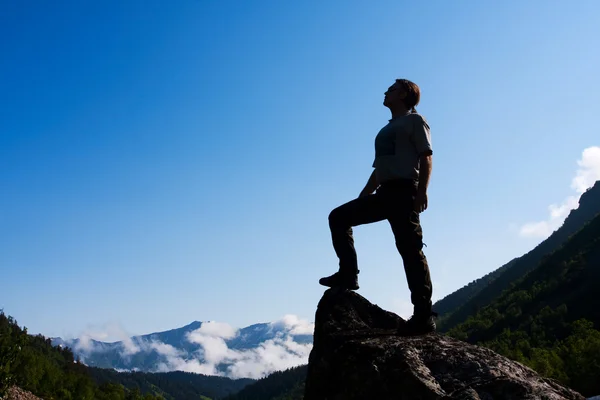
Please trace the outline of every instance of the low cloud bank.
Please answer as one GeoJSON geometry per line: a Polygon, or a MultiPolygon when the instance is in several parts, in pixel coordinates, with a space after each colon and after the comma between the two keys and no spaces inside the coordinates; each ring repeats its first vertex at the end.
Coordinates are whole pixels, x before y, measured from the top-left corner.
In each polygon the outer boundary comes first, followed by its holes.
{"type": "Polygon", "coordinates": [[[315,325],[294,315],[286,315],[281,319],[269,324],[267,333],[271,338],[250,349],[238,350],[228,347],[227,340],[236,338],[241,332],[228,324],[214,321],[203,323],[199,329],[189,332],[186,337],[189,342],[198,345],[198,349],[191,354],[168,344],[155,340],[145,340],[128,336],[122,328],[117,325],[106,326],[104,331],[91,330],[83,334],[73,348],[80,356],[83,362],[90,354],[104,352],[113,346],[97,342],[107,337],[120,337],[118,352],[124,360],[140,352],[156,352],[162,356],[154,372],[168,372],[177,370],[202,374],[224,376],[232,378],[247,378],[258,379],[278,370],[283,370],[308,363],[308,358],[313,343],[304,344],[293,341],[295,335],[313,335],[315,325]]]}
{"type": "MultiPolygon", "coordinates": [[[[189,341],[200,345],[199,354],[205,362],[192,367],[199,369],[211,371],[211,375],[222,375],[234,378],[249,378],[258,379],[278,370],[282,370],[307,363],[312,344],[301,344],[293,341],[293,335],[310,334],[314,331],[314,325],[293,315],[286,315],[280,320],[270,324],[270,329],[275,333],[276,337],[260,343],[256,348],[244,350],[229,349],[225,340],[234,338],[238,332],[227,324],[212,322],[205,323],[198,329],[187,335],[189,341]],[[225,373],[218,371],[219,365],[226,365],[225,373]]],[[[167,362],[162,368],[167,370],[176,366],[167,362]]],[[[181,360],[172,360],[178,362],[181,360]]]]}

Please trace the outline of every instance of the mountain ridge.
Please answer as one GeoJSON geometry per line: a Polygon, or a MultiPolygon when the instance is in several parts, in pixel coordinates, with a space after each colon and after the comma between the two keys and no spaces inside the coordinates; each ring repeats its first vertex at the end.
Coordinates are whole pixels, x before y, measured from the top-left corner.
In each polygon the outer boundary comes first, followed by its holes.
{"type": "Polygon", "coordinates": [[[262,376],[253,376],[249,366],[243,364],[253,363],[261,372],[266,366],[256,365],[262,357],[268,358],[269,352],[279,357],[267,367],[276,370],[279,364],[283,370],[307,361],[309,348],[312,344],[312,324],[293,318],[285,318],[280,321],[254,324],[238,329],[212,321],[194,321],[182,327],[143,335],[132,336],[116,342],[104,342],[85,337],[67,340],[58,337],[52,338],[52,345],[70,348],[81,361],[91,367],[110,368],[120,371],[164,372],[178,370],[213,375],[220,375],[235,378],[258,378],[262,376]]]}
{"type": "Polygon", "coordinates": [[[560,381],[585,395],[594,395],[600,392],[598,355],[600,350],[600,303],[598,295],[600,287],[600,214],[586,224],[557,249],[543,258],[539,266],[512,283],[510,288],[465,321],[452,328],[446,335],[475,344],[481,344],[537,370],[546,376],[560,381]]]}
{"type": "Polygon", "coordinates": [[[543,257],[557,248],[571,236],[581,229],[585,223],[591,220],[600,213],[600,181],[596,181],[594,185],[585,191],[580,197],[577,208],[571,210],[563,224],[548,237],[531,250],[523,255],[512,260],[481,278],[467,285],[436,302],[433,307],[440,315],[438,326],[444,332],[462,322],[470,315],[488,304],[497,297],[514,282],[538,266],[543,257]]]}

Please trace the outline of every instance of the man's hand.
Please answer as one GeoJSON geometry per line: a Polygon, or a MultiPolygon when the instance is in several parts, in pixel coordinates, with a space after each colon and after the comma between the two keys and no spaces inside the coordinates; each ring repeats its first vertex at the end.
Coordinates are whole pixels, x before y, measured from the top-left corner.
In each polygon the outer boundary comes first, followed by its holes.
{"type": "Polygon", "coordinates": [[[421,213],[427,209],[428,203],[427,193],[422,191],[417,191],[417,193],[414,199],[414,209],[417,213],[421,213]]]}
{"type": "Polygon", "coordinates": [[[363,197],[367,196],[373,193],[371,192],[373,191],[369,192],[369,190],[365,188],[366,189],[363,189],[360,193],[358,197],[360,198],[363,197]]]}
{"type": "Polygon", "coordinates": [[[359,195],[359,198],[367,196],[373,193],[378,187],[378,185],[376,177],[375,171],[374,169],[370,176],[367,183],[359,195]]]}
{"type": "Polygon", "coordinates": [[[428,206],[427,190],[432,169],[432,157],[431,152],[426,152],[420,156],[419,164],[420,162],[419,181],[418,186],[417,193],[414,199],[414,211],[420,213],[426,210],[428,206]]]}

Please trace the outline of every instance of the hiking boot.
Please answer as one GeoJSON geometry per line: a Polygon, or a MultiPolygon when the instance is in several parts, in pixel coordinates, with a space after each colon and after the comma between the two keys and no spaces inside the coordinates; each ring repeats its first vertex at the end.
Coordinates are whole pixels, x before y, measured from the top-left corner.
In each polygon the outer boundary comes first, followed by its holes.
{"type": "Polygon", "coordinates": [[[339,271],[330,276],[321,278],[319,282],[321,285],[334,288],[340,288],[352,290],[356,290],[359,289],[358,280],[357,274],[341,274],[339,271]]]}
{"type": "Polygon", "coordinates": [[[437,331],[436,330],[436,326],[434,318],[438,315],[432,312],[428,314],[415,314],[406,322],[404,335],[405,334],[410,336],[415,335],[423,335],[437,331]]]}

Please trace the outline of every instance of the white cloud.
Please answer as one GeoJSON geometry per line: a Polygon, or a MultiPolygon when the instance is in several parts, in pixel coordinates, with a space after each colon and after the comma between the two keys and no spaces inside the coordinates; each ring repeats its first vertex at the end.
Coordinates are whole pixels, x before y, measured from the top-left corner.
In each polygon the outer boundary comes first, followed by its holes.
{"type": "Polygon", "coordinates": [[[294,342],[291,335],[312,334],[314,330],[314,325],[293,315],[286,315],[281,320],[271,323],[270,328],[279,334],[277,338],[265,341],[255,348],[244,350],[229,349],[225,340],[234,338],[239,332],[227,324],[214,322],[206,323],[196,330],[188,334],[188,340],[201,346],[199,354],[204,359],[203,363],[187,361],[174,357],[169,359],[162,367],[168,370],[187,368],[188,371],[195,372],[202,370],[204,374],[215,375],[224,375],[216,369],[221,364],[228,365],[226,376],[233,378],[250,378],[257,379],[265,376],[275,371],[282,370],[307,363],[312,344],[301,344],[294,342]]]}
{"type": "MultiPolygon", "coordinates": [[[[103,325],[97,326],[89,326],[84,332],[79,335],[79,340],[73,346],[74,350],[81,353],[101,352],[105,350],[103,347],[94,341],[105,342],[110,339],[118,339],[115,341],[127,341],[131,342],[131,335],[116,322],[110,322],[103,325]]],[[[134,351],[134,345],[128,342],[128,351],[134,351]]],[[[68,340],[69,346],[72,342],[68,340]]]]}
{"type": "Polygon", "coordinates": [[[193,342],[199,344],[203,349],[202,354],[205,361],[207,363],[216,365],[231,357],[230,354],[231,351],[228,347],[226,343],[222,338],[207,336],[196,336],[193,342]]]}
{"type": "Polygon", "coordinates": [[[302,365],[308,363],[308,357],[312,348],[312,344],[300,344],[295,342],[289,336],[284,339],[275,339],[266,341],[260,344],[257,348],[235,353],[237,353],[237,358],[233,364],[228,367],[228,376],[235,379],[244,377],[258,379],[263,377],[273,372],[287,369],[296,366],[302,365]]]}
{"type": "Polygon", "coordinates": [[[127,357],[135,354],[141,351],[141,347],[133,341],[130,337],[126,337],[128,338],[123,339],[121,343],[122,350],[120,353],[122,357],[127,357]]]}
{"type": "Polygon", "coordinates": [[[272,329],[280,330],[280,329],[285,331],[292,335],[312,335],[314,332],[315,323],[310,323],[309,321],[300,319],[298,316],[289,314],[284,316],[281,320],[271,323],[272,329]]]}
{"type": "Polygon", "coordinates": [[[228,339],[232,338],[236,336],[237,330],[230,326],[229,324],[210,321],[202,324],[200,328],[194,331],[193,333],[205,336],[217,337],[219,338],[228,339]]]}
{"type": "Polygon", "coordinates": [[[73,347],[75,351],[85,353],[100,352],[102,349],[94,343],[91,335],[87,334],[83,334],[79,339],[74,345],[73,347]]]}
{"type": "Polygon", "coordinates": [[[524,237],[532,237],[545,238],[561,226],[571,210],[577,207],[580,196],[598,180],[600,180],[600,147],[595,146],[587,148],[583,151],[581,159],[577,161],[579,167],[571,183],[571,187],[577,194],[576,196],[572,195],[568,197],[559,204],[553,204],[548,207],[549,215],[548,219],[541,221],[526,223],[519,230],[519,234],[524,237]]]}
{"type": "Polygon", "coordinates": [[[576,192],[580,194],[585,192],[589,187],[593,186],[596,181],[600,180],[600,147],[589,147],[584,150],[582,156],[581,160],[578,161],[579,168],[574,179],[573,180],[571,186],[576,192]]]}
{"type": "Polygon", "coordinates": [[[182,357],[185,353],[171,345],[163,343],[159,341],[154,341],[149,343],[149,348],[154,350],[158,353],[164,356],[169,357],[182,357]]]}
{"type": "Polygon", "coordinates": [[[230,351],[224,339],[230,339],[236,336],[237,332],[234,328],[227,324],[210,321],[211,322],[203,323],[200,328],[188,334],[187,339],[192,343],[198,344],[202,347],[201,352],[205,362],[211,370],[229,357],[230,351]]]}
{"type": "Polygon", "coordinates": [[[155,351],[163,357],[155,368],[155,372],[182,371],[210,375],[227,376],[233,378],[251,378],[258,379],[276,371],[306,364],[313,344],[299,344],[292,339],[294,335],[313,334],[315,325],[294,315],[286,315],[281,319],[268,325],[275,338],[262,342],[255,348],[243,350],[229,349],[226,340],[235,338],[240,331],[225,323],[213,322],[203,323],[200,328],[187,334],[188,342],[199,345],[198,351],[190,353],[157,340],[146,341],[139,338],[132,339],[118,324],[107,325],[101,330],[91,330],[80,337],[80,350],[85,350],[85,354],[103,350],[100,345],[94,345],[92,338],[99,340],[109,336],[121,338],[121,356],[126,358],[141,351],[146,352],[155,351]]]}
{"type": "Polygon", "coordinates": [[[206,375],[224,375],[217,371],[216,366],[212,364],[201,363],[198,359],[187,359],[178,356],[168,355],[166,357],[166,361],[162,362],[157,365],[156,372],[163,372],[178,371],[189,372],[206,375]]]}

